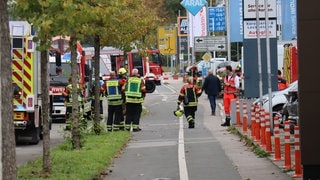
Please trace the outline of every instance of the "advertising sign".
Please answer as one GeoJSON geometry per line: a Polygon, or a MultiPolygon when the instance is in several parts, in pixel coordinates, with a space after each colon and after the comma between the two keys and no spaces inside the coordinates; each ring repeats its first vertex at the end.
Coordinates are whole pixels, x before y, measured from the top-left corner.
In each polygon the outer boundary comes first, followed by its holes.
{"type": "Polygon", "coordinates": [[[178,28],[178,36],[188,36],[188,31],[189,33],[188,26],[188,21],[187,17],[181,16],[179,17],[178,18],[178,22],[177,20],[178,28]]]}
{"type": "MultiPolygon", "coordinates": [[[[255,20],[245,20],[244,23],[244,39],[256,39],[257,37],[257,25],[255,20]]],[[[269,20],[269,38],[276,38],[276,20],[269,20]]],[[[260,38],[266,38],[266,31],[265,20],[261,20],[260,23],[260,27],[259,25],[260,31],[260,38]]]]}
{"type": "Polygon", "coordinates": [[[230,42],[242,42],[243,40],[243,13],[242,0],[231,0],[230,5],[230,42]]]}
{"type": "Polygon", "coordinates": [[[282,16],[282,40],[291,40],[297,37],[297,7],[296,0],[282,0],[281,3],[282,10],[281,8],[282,16]]]}
{"type": "MultiPolygon", "coordinates": [[[[244,0],[243,4],[244,10],[244,19],[255,19],[256,17],[256,9],[255,0],[244,0]]],[[[276,0],[268,0],[268,17],[271,18],[275,18],[277,17],[276,0]]],[[[258,8],[259,10],[259,17],[261,18],[265,18],[265,9],[264,0],[259,0],[258,8]]]]}
{"type": "Polygon", "coordinates": [[[181,3],[182,6],[194,16],[206,5],[207,1],[205,0],[183,0],[181,3]]]}

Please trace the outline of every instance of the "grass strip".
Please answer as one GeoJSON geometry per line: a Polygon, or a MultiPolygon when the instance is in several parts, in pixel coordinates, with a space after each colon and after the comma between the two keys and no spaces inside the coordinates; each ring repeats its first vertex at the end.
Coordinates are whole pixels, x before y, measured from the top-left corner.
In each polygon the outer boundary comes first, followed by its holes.
{"type": "Polygon", "coordinates": [[[18,179],[50,179],[54,180],[69,179],[100,179],[100,174],[105,172],[107,167],[111,164],[112,160],[126,145],[130,138],[130,133],[126,131],[122,131],[120,132],[104,133],[100,135],[84,135],[85,141],[82,148],[79,150],[72,150],[70,141],[66,141],[55,148],[51,151],[52,171],[49,175],[42,174],[42,155],[35,160],[30,162],[26,165],[22,166],[18,168],[18,179]]]}

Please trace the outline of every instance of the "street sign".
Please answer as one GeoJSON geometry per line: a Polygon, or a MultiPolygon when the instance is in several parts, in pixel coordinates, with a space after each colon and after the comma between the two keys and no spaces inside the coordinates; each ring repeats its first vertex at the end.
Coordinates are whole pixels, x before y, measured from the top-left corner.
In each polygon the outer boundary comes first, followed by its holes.
{"type": "Polygon", "coordinates": [[[226,31],[225,11],[225,7],[209,7],[208,10],[209,26],[209,30],[210,32],[217,31],[226,31]]]}
{"type": "Polygon", "coordinates": [[[207,1],[205,0],[183,0],[181,3],[182,6],[194,16],[199,12],[202,7],[206,5],[207,1]]]}
{"type": "Polygon", "coordinates": [[[177,53],[177,52],[176,43],[177,45],[176,36],[176,28],[172,26],[168,26],[164,27],[160,26],[162,27],[158,27],[158,48],[162,54],[167,55],[172,55],[177,53]]]}
{"type": "Polygon", "coordinates": [[[226,51],[227,44],[226,41],[226,36],[202,36],[200,37],[195,37],[194,40],[194,48],[195,52],[199,52],[216,51],[226,51]]]}
{"type": "Polygon", "coordinates": [[[202,57],[202,59],[206,60],[204,61],[209,61],[211,58],[211,53],[207,53],[209,52],[205,53],[202,57]]]}

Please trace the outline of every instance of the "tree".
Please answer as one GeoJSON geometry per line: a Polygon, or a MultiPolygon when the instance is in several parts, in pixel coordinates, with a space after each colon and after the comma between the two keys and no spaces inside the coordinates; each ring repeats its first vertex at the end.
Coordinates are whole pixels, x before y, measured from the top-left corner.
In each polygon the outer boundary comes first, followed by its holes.
{"type": "Polygon", "coordinates": [[[0,169],[2,173],[0,179],[9,180],[13,180],[17,179],[16,157],[15,146],[15,139],[13,119],[13,106],[8,105],[13,103],[12,84],[12,76],[10,47],[10,39],[9,24],[7,6],[7,2],[8,1],[4,0],[0,2],[0,53],[1,57],[0,66],[1,77],[0,80],[0,92],[1,108],[0,112],[1,134],[1,151],[2,169],[0,169]]]}

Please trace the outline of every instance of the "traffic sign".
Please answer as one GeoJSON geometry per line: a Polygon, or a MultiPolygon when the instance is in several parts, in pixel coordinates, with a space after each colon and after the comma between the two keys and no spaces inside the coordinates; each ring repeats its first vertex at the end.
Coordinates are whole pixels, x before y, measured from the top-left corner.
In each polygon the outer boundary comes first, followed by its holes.
{"type": "Polygon", "coordinates": [[[194,40],[194,50],[197,52],[217,51],[226,51],[227,44],[226,41],[226,36],[201,36],[199,37],[195,37],[194,40]]]}
{"type": "Polygon", "coordinates": [[[211,58],[211,53],[207,53],[209,52],[205,53],[202,57],[202,59],[206,60],[204,61],[209,61],[211,58]]]}
{"type": "Polygon", "coordinates": [[[199,12],[202,7],[206,5],[207,1],[205,0],[183,0],[181,3],[182,6],[194,16],[199,12]]]}

